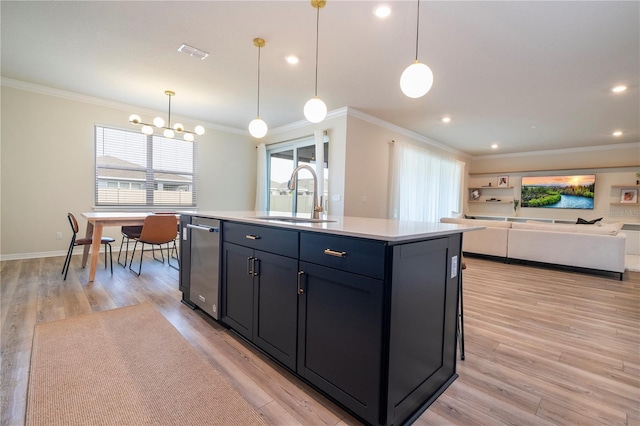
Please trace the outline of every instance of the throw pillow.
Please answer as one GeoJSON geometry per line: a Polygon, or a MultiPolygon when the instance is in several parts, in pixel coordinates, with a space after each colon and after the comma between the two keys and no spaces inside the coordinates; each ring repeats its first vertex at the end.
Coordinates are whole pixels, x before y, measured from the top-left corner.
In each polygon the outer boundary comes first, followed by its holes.
{"type": "Polygon", "coordinates": [[[580,218],[579,217],[576,223],[577,224],[594,224],[602,220],[604,218],[600,217],[602,218],[595,219],[590,221],[580,218]]]}

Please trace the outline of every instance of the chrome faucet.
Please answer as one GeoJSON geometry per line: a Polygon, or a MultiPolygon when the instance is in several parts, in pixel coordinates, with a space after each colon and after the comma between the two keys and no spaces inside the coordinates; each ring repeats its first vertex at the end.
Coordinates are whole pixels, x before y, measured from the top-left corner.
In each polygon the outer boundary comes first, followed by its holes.
{"type": "Polygon", "coordinates": [[[323,208],[321,205],[321,198],[318,192],[318,178],[313,168],[308,165],[303,164],[299,166],[293,171],[290,179],[288,183],[289,190],[295,190],[296,186],[296,176],[298,172],[302,169],[306,169],[311,172],[313,179],[314,185],[313,189],[314,193],[313,198],[313,219],[319,219],[319,213],[323,212],[323,208]]]}

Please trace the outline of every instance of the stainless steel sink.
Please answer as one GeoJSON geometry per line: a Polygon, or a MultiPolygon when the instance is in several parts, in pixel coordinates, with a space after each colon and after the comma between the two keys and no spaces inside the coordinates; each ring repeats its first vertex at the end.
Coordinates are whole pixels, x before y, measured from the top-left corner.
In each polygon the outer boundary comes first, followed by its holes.
{"type": "Polygon", "coordinates": [[[249,218],[253,219],[263,220],[270,221],[277,221],[297,223],[320,223],[337,222],[334,220],[323,219],[305,218],[301,217],[279,216],[257,216],[249,218]]]}

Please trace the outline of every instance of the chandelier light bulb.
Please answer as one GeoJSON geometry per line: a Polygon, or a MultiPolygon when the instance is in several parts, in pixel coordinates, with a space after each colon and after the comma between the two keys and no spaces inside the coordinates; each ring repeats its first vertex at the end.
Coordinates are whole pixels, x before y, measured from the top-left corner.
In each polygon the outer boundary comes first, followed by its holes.
{"type": "Polygon", "coordinates": [[[129,122],[133,123],[134,124],[140,124],[141,122],[141,118],[140,116],[136,114],[132,114],[129,118],[129,122]]]}
{"type": "Polygon", "coordinates": [[[152,134],[153,134],[153,128],[149,125],[145,125],[141,128],[141,132],[146,135],[148,136],[152,134]]]}
{"type": "Polygon", "coordinates": [[[195,133],[200,136],[204,134],[205,132],[205,130],[203,126],[199,125],[197,125],[194,130],[195,130],[195,133]]]}
{"type": "Polygon", "coordinates": [[[184,130],[184,126],[180,123],[175,123],[173,127],[175,131],[179,132],[183,132],[184,130]]]}
{"type": "Polygon", "coordinates": [[[185,133],[183,137],[185,141],[189,142],[193,142],[194,141],[194,137],[193,134],[189,133],[185,133]]]}
{"type": "Polygon", "coordinates": [[[324,120],[327,114],[327,108],[325,103],[320,99],[316,95],[314,97],[305,103],[304,110],[304,114],[307,120],[313,123],[318,123],[324,120]]]}
{"type": "Polygon", "coordinates": [[[261,138],[265,136],[268,130],[267,124],[259,116],[257,118],[251,121],[248,127],[250,134],[255,138],[261,138]]]}
{"type": "Polygon", "coordinates": [[[164,127],[165,123],[164,119],[163,119],[160,117],[155,117],[153,121],[154,126],[158,127],[159,128],[164,127]]]}
{"type": "Polygon", "coordinates": [[[400,81],[401,91],[407,96],[411,98],[418,98],[425,95],[431,88],[433,83],[433,74],[430,68],[426,65],[416,61],[408,67],[405,70],[402,74],[400,81]]]}
{"type": "Polygon", "coordinates": [[[165,129],[163,133],[164,137],[168,138],[170,139],[174,137],[174,131],[171,129],[165,129]]]}

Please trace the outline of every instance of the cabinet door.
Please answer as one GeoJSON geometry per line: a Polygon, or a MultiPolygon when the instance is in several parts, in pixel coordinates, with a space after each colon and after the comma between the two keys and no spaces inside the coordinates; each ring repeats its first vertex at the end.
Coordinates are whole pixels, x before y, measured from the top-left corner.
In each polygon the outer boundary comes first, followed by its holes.
{"type": "Polygon", "coordinates": [[[254,290],[254,333],[253,340],[255,344],[291,369],[295,371],[296,357],[297,319],[298,293],[297,288],[298,264],[297,259],[257,251],[255,252],[256,264],[255,268],[257,273],[254,290]]]}
{"type": "Polygon", "coordinates": [[[254,252],[252,249],[229,243],[223,243],[223,249],[222,304],[223,310],[221,320],[245,337],[251,341],[253,333],[253,308],[254,290],[253,285],[254,277],[250,272],[249,264],[254,252]]]}
{"type": "Polygon", "coordinates": [[[302,295],[300,295],[297,373],[302,376],[370,423],[378,424],[383,318],[383,281],[305,262],[300,262],[302,295]]]}

